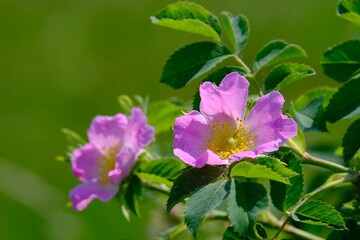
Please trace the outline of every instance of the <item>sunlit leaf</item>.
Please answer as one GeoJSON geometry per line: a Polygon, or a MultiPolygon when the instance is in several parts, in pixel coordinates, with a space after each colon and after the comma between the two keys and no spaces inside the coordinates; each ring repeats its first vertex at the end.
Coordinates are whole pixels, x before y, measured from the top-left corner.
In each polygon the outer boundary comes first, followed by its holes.
{"type": "Polygon", "coordinates": [[[360,69],[360,40],[352,40],[342,43],[331,48],[324,53],[321,61],[321,65],[323,69],[325,74],[339,82],[344,82],[348,80],[357,74],[360,69]]]}
{"type": "Polygon", "coordinates": [[[155,129],[156,134],[159,134],[163,132],[170,131],[171,127],[173,127],[174,122],[175,118],[180,116],[183,113],[181,112],[182,108],[181,107],[169,101],[156,101],[158,102],[153,102],[149,105],[148,112],[148,120],[149,124],[153,126],[155,129]]]}
{"type": "Polygon", "coordinates": [[[140,168],[142,173],[146,173],[156,175],[166,179],[171,180],[178,176],[183,169],[184,169],[186,165],[181,161],[177,159],[160,159],[156,160],[152,160],[147,162],[142,163],[140,168]]]}
{"type": "Polygon", "coordinates": [[[222,12],[221,15],[221,19],[224,25],[224,29],[236,53],[238,53],[245,47],[249,33],[249,23],[247,19],[244,15],[232,16],[231,13],[227,12],[222,12]]]}
{"type": "Polygon", "coordinates": [[[210,37],[218,41],[220,40],[221,28],[218,21],[216,16],[203,7],[195,3],[191,2],[180,1],[168,5],[168,6],[161,10],[151,17],[151,21],[155,24],[175,29],[210,37]]]}
{"type": "Polygon", "coordinates": [[[169,58],[164,67],[162,75],[160,81],[176,89],[183,87],[189,82],[194,79],[213,69],[216,65],[231,56],[231,52],[225,47],[216,43],[210,42],[198,42],[186,46],[182,48],[177,51],[169,58]]]}
{"type": "Polygon", "coordinates": [[[185,222],[193,236],[195,236],[198,228],[203,218],[215,208],[220,205],[229,194],[230,186],[230,180],[222,180],[206,185],[195,192],[189,197],[185,206],[184,212],[185,218],[185,222]]]}
{"type": "Polygon", "coordinates": [[[275,40],[270,42],[266,45],[258,52],[256,56],[253,64],[253,68],[254,72],[258,72],[260,70],[265,67],[279,62],[288,59],[298,57],[306,57],[306,53],[305,52],[300,46],[293,44],[291,44],[281,40],[275,40]]]}
{"type": "Polygon", "coordinates": [[[337,10],[338,15],[343,18],[347,20],[357,24],[360,25],[360,1],[358,0],[340,0],[339,3],[337,10]]]}

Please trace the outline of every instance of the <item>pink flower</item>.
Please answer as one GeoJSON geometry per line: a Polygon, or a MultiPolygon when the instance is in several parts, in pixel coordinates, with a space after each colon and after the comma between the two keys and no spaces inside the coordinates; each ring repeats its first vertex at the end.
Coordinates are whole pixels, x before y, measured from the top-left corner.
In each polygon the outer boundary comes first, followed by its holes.
{"type": "Polygon", "coordinates": [[[228,164],[246,157],[253,158],[262,153],[275,151],[289,139],[293,137],[297,134],[297,126],[296,122],[281,113],[284,102],[283,96],[279,92],[274,91],[261,97],[257,102],[248,115],[245,117],[246,102],[248,94],[249,82],[237,73],[234,72],[227,75],[222,81],[218,87],[210,82],[203,83],[200,87],[200,112],[193,111],[176,119],[174,127],[174,154],[186,163],[198,168],[202,168],[205,164],[216,165],[228,164]]]}
{"type": "Polygon", "coordinates": [[[93,120],[87,134],[90,142],[74,151],[71,158],[72,170],[74,174],[82,183],[75,187],[70,193],[70,198],[74,209],[79,211],[84,209],[95,197],[103,201],[108,201],[116,195],[119,185],[125,177],[127,177],[139,155],[148,144],[154,140],[154,131],[153,127],[147,124],[147,120],[141,109],[134,107],[128,120],[124,114],[118,114],[112,117],[104,116],[96,116],[93,120]]]}

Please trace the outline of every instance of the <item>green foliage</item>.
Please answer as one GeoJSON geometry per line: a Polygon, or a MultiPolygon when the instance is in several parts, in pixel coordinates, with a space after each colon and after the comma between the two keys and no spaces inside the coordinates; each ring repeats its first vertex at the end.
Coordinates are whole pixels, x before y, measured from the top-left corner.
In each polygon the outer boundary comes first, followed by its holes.
{"type": "Polygon", "coordinates": [[[264,85],[264,89],[266,93],[267,93],[273,90],[278,90],[292,83],[315,74],[315,72],[312,68],[308,66],[303,64],[289,63],[285,63],[278,66],[272,70],[265,80],[264,85]]]}
{"type": "Polygon", "coordinates": [[[240,240],[242,239],[240,235],[235,231],[233,227],[228,227],[224,233],[223,236],[222,240],[240,240]]]}
{"type": "Polygon", "coordinates": [[[275,159],[269,157],[265,157],[253,162],[242,161],[238,163],[232,168],[231,172],[231,176],[234,177],[258,178],[263,178],[281,182],[289,185],[289,180],[288,178],[296,175],[296,173],[286,167],[278,161],[277,163],[275,159]]]}
{"type": "Polygon", "coordinates": [[[321,61],[321,65],[325,74],[339,82],[344,82],[348,80],[354,76],[359,72],[360,68],[360,40],[350,40],[335,46],[331,48],[324,53],[321,61]]]}
{"type": "Polygon", "coordinates": [[[230,192],[229,196],[228,207],[228,215],[231,226],[241,235],[257,235],[256,230],[256,218],[262,211],[268,207],[269,202],[265,188],[260,184],[253,182],[241,182],[237,179],[232,179],[230,192]]]}
{"type": "Polygon", "coordinates": [[[151,21],[155,24],[175,29],[210,37],[218,41],[220,41],[221,28],[216,16],[201,6],[195,3],[191,2],[180,1],[170,4],[166,7],[158,12],[153,16],[151,17],[151,21]]]}
{"type": "Polygon", "coordinates": [[[225,32],[230,41],[231,44],[236,53],[238,53],[245,47],[249,33],[249,24],[248,20],[244,15],[232,16],[231,13],[227,12],[222,12],[221,15],[221,19],[223,23],[225,32]]]}
{"type": "Polygon", "coordinates": [[[349,21],[351,21],[359,25],[360,25],[360,1],[358,0],[341,0],[338,5],[337,12],[339,16],[349,21]]]}
{"type": "Polygon", "coordinates": [[[199,226],[204,217],[223,202],[229,193],[230,187],[230,180],[222,180],[204,186],[202,187],[192,194],[190,196],[185,206],[184,212],[185,218],[185,222],[193,236],[196,237],[196,233],[199,226]]]}
{"type": "Polygon", "coordinates": [[[286,185],[282,183],[273,181],[270,182],[271,190],[270,194],[273,203],[275,207],[282,211],[286,211],[292,209],[300,199],[303,193],[304,179],[302,167],[300,162],[298,158],[291,152],[287,152],[282,156],[282,160],[287,164],[289,168],[299,175],[293,177],[289,179],[291,185],[286,185]]]}
{"type": "Polygon", "coordinates": [[[127,187],[127,190],[125,194],[125,201],[128,208],[132,212],[137,216],[140,216],[140,204],[142,200],[142,185],[140,179],[135,175],[133,175],[130,180],[127,187]]]}
{"type": "Polygon", "coordinates": [[[306,53],[305,52],[300,46],[293,44],[291,44],[281,40],[274,40],[265,45],[257,54],[255,57],[254,63],[253,64],[253,68],[254,72],[258,72],[260,70],[265,67],[279,62],[288,59],[298,57],[306,57],[306,53]]]}
{"type": "Polygon", "coordinates": [[[180,116],[181,114],[181,107],[169,101],[158,101],[150,104],[148,108],[148,121],[155,129],[155,131],[156,135],[170,130],[173,125],[174,121],[175,118],[180,116]]]}
{"type": "Polygon", "coordinates": [[[325,117],[329,122],[333,123],[345,117],[350,114],[360,106],[360,75],[359,77],[350,81],[346,83],[334,94],[325,110],[325,117]]]}
{"type": "Polygon", "coordinates": [[[342,143],[344,159],[348,162],[356,153],[359,150],[360,146],[360,119],[358,119],[352,123],[346,131],[345,135],[344,135],[342,143]]]}
{"type": "Polygon", "coordinates": [[[224,169],[218,167],[206,165],[202,169],[190,167],[184,170],[181,174],[174,182],[173,186],[170,191],[166,206],[168,212],[178,203],[182,201],[197,189],[207,184],[212,182],[224,174],[224,169]]]}
{"type": "Polygon", "coordinates": [[[179,174],[185,167],[185,164],[177,159],[159,159],[157,160],[153,160],[143,163],[142,164],[140,168],[141,172],[156,175],[162,177],[166,179],[171,180],[175,179],[179,174]]]}
{"type": "Polygon", "coordinates": [[[293,116],[296,120],[301,128],[301,129],[306,130],[313,130],[326,131],[326,123],[324,115],[325,108],[328,104],[331,98],[336,91],[332,88],[324,87],[320,87],[322,88],[317,88],[309,91],[297,98],[293,105],[293,116]]]}
{"type": "MultiPolygon", "coordinates": [[[[211,82],[217,85],[219,85],[223,79],[226,75],[232,72],[236,72],[243,76],[247,75],[246,74],[246,72],[243,68],[235,66],[231,66],[229,67],[225,67],[218,69],[217,70],[213,72],[204,79],[203,82],[207,82],[205,81],[211,82]]],[[[200,98],[199,89],[194,96],[193,103],[193,109],[195,110],[199,110],[200,100],[200,98]]]]}
{"type": "Polygon", "coordinates": [[[183,87],[189,82],[194,79],[213,69],[216,65],[231,56],[231,52],[225,47],[219,44],[211,42],[198,42],[186,46],[180,49],[172,55],[166,63],[163,70],[162,76],[160,81],[176,89],[183,87]]]}
{"type": "Polygon", "coordinates": [[[289,140],[292,141],[295,146],[296,144],[296,148],[299,153],[304,154],[306,150],[306,145],[304,133],[299,125],[298,123],[298,126],[297,135],[289,140]]]}
{"type": "Polygon", "coordinates": [[[58,161],[64,162],[68,162],[68,164],[71,160],[71,156],[74,150],[86,144],[86,142],[80,135],[70,129],[64,128],[60,130],[62,131],[62,132],[66,137],[68,141],[68,144],[66,154],[65,156],[57,156],[56,159],[58,161]]]}
{"type": "Polygon", "coordinates": [[[296,210],[295,215],[292,216],[294,220],[315,225],[326,226],[335,229],[346,229],[346,227],[342,217],[338,211],[337,211],[331,206],[326,203],[318,201],[310,201],[302,205],[296,210]]]}

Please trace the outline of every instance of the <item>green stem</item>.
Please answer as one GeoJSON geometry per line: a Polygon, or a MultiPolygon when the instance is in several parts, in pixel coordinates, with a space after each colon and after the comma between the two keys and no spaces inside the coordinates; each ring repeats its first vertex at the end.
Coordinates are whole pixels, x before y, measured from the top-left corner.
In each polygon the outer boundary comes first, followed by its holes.
{"type": "Polygon", "coordinates": [[[287,143],[297,154],[303,157],[302,162],[302,163],[322,167],[331,170],[335,172],[344,173],[351,173],[354,172],[350,169],[344,166],[316,157],[313,156],[307,152],[302,151],[298,145],[291,139],[290,138],[287,142],[287,143]]]}
{"type": "Polygon", "coordinates": [[[250,69],[243,61],[243,60],[236,55],[234,54],[233,56],[239,64],[240,66],[244,68],[247,74],[245,77],[249,80],[252,80],[256,85],[259,91],[259,95],[262,96],[263,94],[262,90],[260,85],[253,74],[252,73],[250,69]]]}

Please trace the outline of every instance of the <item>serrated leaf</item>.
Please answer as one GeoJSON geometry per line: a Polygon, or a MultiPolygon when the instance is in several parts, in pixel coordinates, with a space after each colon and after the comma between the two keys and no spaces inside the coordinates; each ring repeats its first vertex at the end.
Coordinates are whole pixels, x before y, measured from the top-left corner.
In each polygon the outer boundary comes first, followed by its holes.
{"type": "Polygon", "coordinates": [[[357,109],[360,105],[360,77],[347,82],[343,85],[332,97],[328,105],[325,110],[325,117],[329,122],[333,123],[345,117],[350,114],[357,109]]]}
{"type": "Polygon", "coordinates": [[[282,40],[274,40],[265,45],[257,54],[256,56],[253,64],[253,68],[254,72],[258,72],[260,70],[265,67],[279,62],[288,59],[298,57],[306,57],[306,53],[305,52],[300,46],[293,44],[288,43],[282,40]]]}
{"type": "Polygon", "coordinates": [[[185,222],[190,231],[195,238],[196,233],[199,226],[204,217],[223,202],[226,197],[228,196],[230,188],[230,180],[222,180],[206,185],[195,192],[189,197],[185,206],[184,212],[185,218],[185,222]]]}
{"type": "Polygon", "coordinates": [[[232,168],[231,172],[231,176],[234,177],[258,178],[262,178],[281,182],[287,184],[289,184],[289,180],[287,176],[285,176],[281,175],[281,173],[274,171],[266,166],[258,164],[251,163],[246,161],[242,161],[237,164],[232,168]]]}
{"type": "Polygon", "coordinates": [[[221,176],[224,172],[223,168],[207,165],[200,169],[191,167],[184,170],[181,174],[174,182],[173,186],[170,191],[166,206],[168,212],[178,203],[182,201],[197,189],[207,184],[212,182],[221,176]]]}
{"type": "Polygon", "coordinates": [[[358,119],[352,123],[348,128],[345,133],[342,141],[344,159],[348,164],[348,161],[352,159],[352,158],[360,148],[360,119],[358,119]]]}
{"type": "Polygon", "coordinates": [[[231,13],[227,12],[222,12],[221,15],[221,19],[224,25],[224,29],[234,49],[237,54],[245,47],[249,33],[249,24],[248,20],[244,15],[232,16],[231,13]]]}
{"type": "Polygon", "coordinates": [[[310,201],[302,205],[296,210],[295,214],[296,214],[293,218],[294,220],[315,225],[320,225],[325,226],[336,229],[346,229],[345,223],[344,223],[343,219],[338,211],[337,211],[331,206],[323,202],[317,201],[310,201]],[[304,218],[301,217],[306,217],[304,218]]]}
{"type": "Polygon", "coordinates": [[[230,51],[225,47],[216,43],[210,42],[198,42],[186,46],[182,48],[177,51],[169,58],[164,67],[162,75],[160,81],[176,89],[183,87],[189,82],[194,79],[213,69],[216,65],[232,55],[230,51]]]}
{"type": "Polygon", "coordinates": [[[298,126],[297,135],[289,140],[287,141],[292,141],[295,146],[296,144],[296,149],[299,153],[304,154],[306,151],[306,145],[304,133],[298,123],[298,126]]]}
{"type": "Polygon", "coordinates": [[[303,193],[303,189],[304,183],[302,167],[300,162],[298,158],[292,152],[288,152],[282,156],[282,161],[286,163],[290,169],[297,173],[298,175],[293,177],[289,179],[291,185],[286,185],[282,183],[273,181],[270,182],[271,190],[270,194],[272,199],[272,201],[275,207],[282,211],[286,211],[292,209],[300,199],[303,193]]]}
{"type": "Polygon", "coordinates": [[[339,82],[344,82],[356,75],[360,69],[360,40],[350,40],[335,46],[331,48],[324,53],[321,61],[321,65],[325,74],[330,77],[339,82]]]}
{"type": "Polygon", "coordinates": [[[222,240],[240,240],[242,239],[240,235],[233,229],[235,228],[229,227],[228,227],[224,233],[223,236],[222,240]]]}
{"type": "Polygon", "coordinates": [[[159,134],[170,130],[174,123],[175,118],[180,116],[182,114],[181,111],[181,107],[169,101],[158,101],[150,104],[148,110],[148,120],[149,124],[153,126],[155,129],[156,134],[159,134]]]}
{"type": "Polygon", "coordinates": [[[272,70],[266,78],[264,84],[264,88],[266,93],[267,93],[273,90],[278,90],[290,84],[315,74],[315,70],[308,66],[303,64],[289,63],[285,63],[278,66],[272,70]]]}
{"type": "Polygon", "coordinates": [[[171,180],[179,175],[180,171],[184,169],[186,165],[181,161],[177,159],[159,159],[157,160],[153,160],[148,162],[142,163],[141,168],[141,172],[156,175],[166,179],[171,180]]]}
{"type": "Polygon", "coordinates": [[[296,120],[302,130],[307,131],[311,130],[326,131],[326,121],[324,115],[324,110],[330,100],[332,96],[336,91],[334,88],[321,87],[321,88],[314,89],[304,94],[297,98],[295,102],[292,110],[293,116],[296,120]]]}
{"type": "Polygon", "coordinates": [[[337,12],[339,16],[347,20],[357,24],[360,25],[360,1],[356,0],[341,0],[338,5],[337,12]]]}
{"type": "Polygon", "coordinates": [[[253,182],[240,182],[233,178],[231,184],[230,193],[228,199],[228,215],[231,226],[241,235],[249,231],[255,231],[255,222],[256,218],[264,209],[268,207],[269,202],[267,196],[265,188],[260,184],[253,182]]]}
{"type": "Polygon", "coordinates": [[[265,157],[258,157],[252,161],[253,163],[262,165],[273,170],[275,172],[284,177],[290,178],[295,176],[298,175],[297,173],[287,167],[286,163],[283,162],[276,158],[268,156],[263,156],[265,157]]]}
{"type": "Polygon", "coordinates": [[[173,185],[172,181],[169,180],[161,176],[160,176],[153,174],[141,172],[136,173],[136,175],[142,179],[148,181],[152,183],[159,184],[163,184],[169,187],[171,187],[173,185]]]}
{"type": "Polygon", "coordinates": [[[161,10],[151,17],[151,21],[155,24],[175,29],[198,34],[205,36],[210,37],[218,41],[220,40],[221,28],[216,16],[209,11],[203,7],[195,3],[191,2],[180,1],[168,5],[168,6],[161,10]]]}
{"type": "Polygon", "coordinates": [[[130,180],[128,184],[128,187],[125,196],[125,201],[127,206],[136,216],[140,216],[140,204],[142,200],[142,185],[140,180],[135,174],[130,180]]]}
{"type": "MultiPolygon", "coordinates": [[[[246,72],[243,68],[235,66],[231,66],[229,67],[224,67],[217,70],[213,72],[205,78],[202,82],[211,82],[217,85],[219,85],[223,79],[226,75],[232,72],[236,72],[243,76],[247,75],[246,74],[246,72]]],[[[199,110],[200,100],[200,98],[199,89],[194,96],[193,103],[193,109],[195,110],[199,110]]]]}

